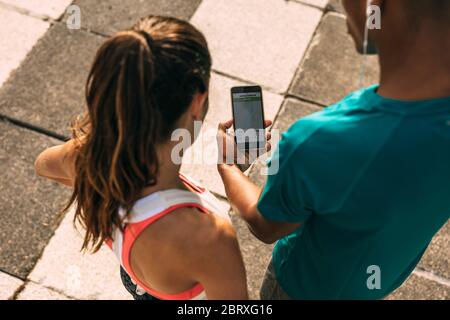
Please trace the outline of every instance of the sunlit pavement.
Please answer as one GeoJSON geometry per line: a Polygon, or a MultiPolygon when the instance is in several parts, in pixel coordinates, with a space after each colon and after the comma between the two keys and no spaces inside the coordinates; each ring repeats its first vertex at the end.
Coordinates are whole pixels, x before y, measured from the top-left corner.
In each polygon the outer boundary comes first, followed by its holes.
{"type": "MultiPolygon", "coordinates": [[[[120,282],[117,262],[106,247],[94,255],[80,253],[81,235],[72,226],[72,212],[63,217],[61,210],[71,191],[36,177],[33,168],[34,159],[43,148],[56,144],[69,133],[70,120],[83,110],[84,83],[95,51],[106,36],[129,26],[139,17],[149,14],[163,14],[188,19],[206,34],[214,61],[211,87],[210,110],[203,130],[217,127],[217,122],[231,118],[230,86],[246,84],[257,84],[263,86],[266,118],[275,119],[274,129],[286,130],[292,122],[342,98],[357,87],[360,58],[354,51],[353,45],[346,32],[345,19],[337,1],[317,0],[292,1],[278,0],[158,0],[147,1],[129,0],[89,1],[85,0],[0,0],[0,115],[0,210],[2,221],[0,225],[0,299],[130,299],[120,282]],[[81,30],[69,30],[66,25],[66,7],[73,3],[81,8],[81,30]]],[[[450,228],[448,223],[435,238],[416,271],[389,299],[450,299],[450,283],[449,246],[450,228]]],[[[244,223],[230,212],[237,231],[246,264],[251,298],[257,299],[262,277],[270,257],[271,247],[261,244],[250,235],[244,223]]],[[[228,206],[225,194],[214,165],[184,163],[182,170],[207,186],[228,206]]],[[[370,58],[366,84],[376,83],[378,72],[375,58],[370,58]]],[[[265,180],[259,174],[259,165],[249,172],[252,179],[261,185],[265,180]]],[[[206,146],[204,141],[201,147],[197,142],[189,152],[198,153],[206,146]]],[[[208,150],[214,150],[214,138],[205,142],[208,150]]]]}

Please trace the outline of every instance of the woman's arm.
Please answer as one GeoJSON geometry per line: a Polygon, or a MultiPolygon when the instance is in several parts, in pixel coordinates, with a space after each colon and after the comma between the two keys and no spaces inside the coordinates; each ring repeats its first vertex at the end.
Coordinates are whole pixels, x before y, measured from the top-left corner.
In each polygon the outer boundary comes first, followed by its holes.
{"type": "MultiPolygon", "coordinates": [[[[162,292],[172,292],[176,283],[187,286],[199,283],[204,287],[207,299],[213,300],[228,299],[248,299],[248,295],[245,268],[234,229],[229,221],[213,214],[205,214],[192,207],[182,207],[147,227],[138,238],[133,246],[131,257],[133,268],[139,278],[149,284],[156,290],[162,292]]],[[[178,292],[182,290],[174,290],[178,292]]]]}
{"type": "Polygon", "coordinates": [[[192,271],[193,277],[202,284],[205,289],[207,299],[212,300],[248,300],[248,294],[245,267],[238,243],[235,231],[231,223],[223,219],[216,219],[217,223],[215,229],[206,228],[195,236],[199,241],[200,245],[192,257],[196,262],[193,266],[192,271]]]}
{"type": "Polygon", "coordinates": [[[71,187],[74,183],[75,171],[74,165],[76,157],[77,147],[75,140],[70,140],[63,144],[46,149],[38,156],[34,164],[36,173],[38,175],[71,187]]]}
{"type": "MultiPolygon", "coordinates": [[[[181,208],[159,222],[159,228],[170,228],[170,231],[164,233],[164,241],[159,247],[159,252],[164,254],[157,257],[162,260],[171,272],[190,280],[195,283],[201,283],[205,290],[208,300],[238,300],[248,299],[245,267],[237,239],[236,233],[230,221],[212,214],[201,214],[194,208],[181,208]]],[[[155,239],[159,235],[153,230],[148,247],[155,248],[155,239]]]]}

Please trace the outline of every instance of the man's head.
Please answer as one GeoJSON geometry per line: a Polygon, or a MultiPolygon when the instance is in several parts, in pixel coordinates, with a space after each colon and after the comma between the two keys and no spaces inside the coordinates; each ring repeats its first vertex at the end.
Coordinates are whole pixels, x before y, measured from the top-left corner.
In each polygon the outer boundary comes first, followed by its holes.
{"type": "MultiPolygon", "coordinates": [[[[411,35],[424,26],[435,28],[450,28],[450,0],[342,0],[343,6],[347,14],[347,23],[349,32],[355,42],[356,48],[362,54],[363,49],[365,30],[367,15],[367,9],[369,5],[377,6],[380,9],[381,29],[371,29],[368,33],[368,53],[373,54],[377,52],[377,49],[383,37],[389,34],[391,38],[411,35]]],[[[371,11],[372,16],[378,12],[371,11]]]]}

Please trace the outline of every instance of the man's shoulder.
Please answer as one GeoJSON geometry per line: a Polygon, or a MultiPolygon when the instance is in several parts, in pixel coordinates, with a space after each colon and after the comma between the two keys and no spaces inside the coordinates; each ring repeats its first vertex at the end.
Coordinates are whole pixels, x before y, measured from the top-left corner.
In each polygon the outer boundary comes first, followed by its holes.
{"type": "Polygon", "coordinates": [[[296,149],[302,146],[310,145],[316,142],[322,143],[324,139],[332,141],[336,143],[348,141],[345,136],[353,136],[356,134],[364,135],[377,133],[370,130],[371,126],[366,124],[375,121],[379,121],[381,113],[364,99],[365,92],[371,88],[366,88],[352,93],[333,105],[329,106],[318,112],[309,115],[296,121],[282,136],[291,147],[296,149]]]}
{"type": "MultiPolygon", "coordinates": [[[[366,164],[385,142],[397,121],[367,103],[360,92],[355,92],[337,103],[318,112],[310,115],[295,122],[288,131],[283,134],[280,144],[280,162],[285,174],[296,178],[303,183],[309,194],[313,195],[320,195],[322,199],[330,200],[321,210],[326,211],[341,200],[348,188],[364,169],[366,164]]],[[[322,202],[318,198],[315,203],[322,202]]]]}

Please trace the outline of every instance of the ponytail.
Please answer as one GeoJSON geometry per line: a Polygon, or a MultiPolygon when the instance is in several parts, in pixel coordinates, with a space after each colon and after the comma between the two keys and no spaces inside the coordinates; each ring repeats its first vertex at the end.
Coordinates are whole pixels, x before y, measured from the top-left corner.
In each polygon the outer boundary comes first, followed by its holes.
{"type": "Polygon", "coordinates": [[[145,187],[156,184],[159,167],[156,146],[166,140],[176,121],[187,108],[196,92],[205,90],[208,82],[211,62],[206,42],[200,32],[186,22],[172,18],[152,16],[142,20],[131,30],[118,33],[103,44],[97,54],[86,83],[86,100],[88,111],[84,117],[73,126],[74,138],[80,141],[78,155],[75,163],[76,177],[73,193],[65,210],[75,203],[75,221],[80,223],[86,230],[83,249],[91,247],[94,253],[100,249],[104,241],[112,237],[112,232],[115,227],[122,228],[123,216],[118,215],[121,207],[127,216],[145,187]]]}

